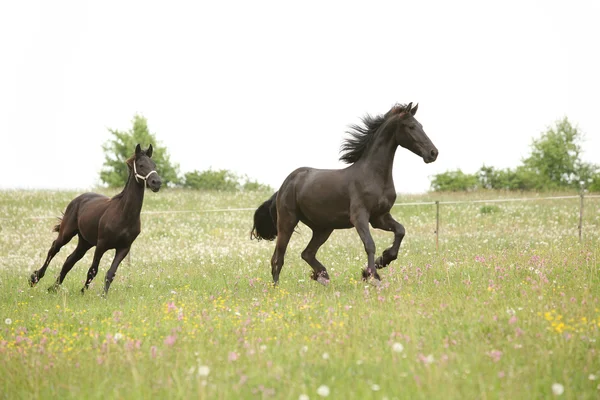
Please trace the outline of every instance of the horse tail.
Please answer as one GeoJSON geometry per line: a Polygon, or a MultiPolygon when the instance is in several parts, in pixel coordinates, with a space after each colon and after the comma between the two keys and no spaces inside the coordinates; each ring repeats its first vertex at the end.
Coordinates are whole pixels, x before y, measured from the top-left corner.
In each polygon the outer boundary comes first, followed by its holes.
{"type": "Polygon", "coordinates": [[[261,204],[254,213],[254,225],[250,235],[251,239],[255,238],[260,241],[262,239],[271,241],[275,239],[277,235],[277,213],[276,202],[277,192],[275,192],[269,199],[261,204]]]}
{"type": "Polygon", "coordinates": [[[62,217],[58,217],[56,218],[60,221],[59,222],[58,224],[54,226],[53,231],[54,232],[59,232],[60,228],[61,225],[63,220],[64,215],[64,211],[62,217]]]}

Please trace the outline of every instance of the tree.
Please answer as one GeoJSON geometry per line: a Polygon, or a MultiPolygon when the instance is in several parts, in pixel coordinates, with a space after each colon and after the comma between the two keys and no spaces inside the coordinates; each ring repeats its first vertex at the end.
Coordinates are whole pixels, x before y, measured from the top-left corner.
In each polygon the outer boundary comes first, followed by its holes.
{"type": "Polygon", "coordinates": [[[600,166],[582,161],[580,157],[582,150],[583,134],[565,118],[558,121],[537,139],[532,140],[530,156],[523,160],[523,164],[518,166],[514,169],[497,169],[483,165],[475,175],[464,174],[461,170],[444,172],[433,177],[431,186],[434,191],[466,191],[480,188],[485,189],[508,190],[530,190],[587,189],[593,191],[600,191],[600,166]]]}
{"type": "Polygon", "coordinates": [[[128,177],[128,168],[124,162],[133,154],[134,147],[139,143],[145,149],[149,144],[153,144],[154,152],[152,159],[156,162],[156,169],[165,185],[179,184],[178,171],[179,167],[178,164],[171,163],[169,154],[164,147],[160,146],[154,134],[150,133],[148,127],[146,118],[136,114],[133,119],[133,127],[128,131],[122,131],[109,129],[109,132],[115,137],[103,145],[103,150],[105,154],[105,161],[100,175],[101,181],[111,187],[120,187],[125,185],[128,177]]]}
{"type": "Polygon", "coordinates": [[[554,126],[549,128],[539,139],[533,139],[531,155],[523,161],[523,167],[536,176],[536,189],[543,189],[548,190],[570,188],[578,189],[581,181],[586,181],[591,178],[596,167],[588,163],[583,162],[580,158],[583,136],[577,127],[573,126],[566,117],[561,120],[557,121],[554,126]]]}
{"type": "Polygon", "coordinates": [[[431,183],[431,186],[434,191],[467,191],[476,190],[478,187],[478,181],[477,176],[463,173],[460,169],[453,171],[448,171],[434,176],[431,183]]]}

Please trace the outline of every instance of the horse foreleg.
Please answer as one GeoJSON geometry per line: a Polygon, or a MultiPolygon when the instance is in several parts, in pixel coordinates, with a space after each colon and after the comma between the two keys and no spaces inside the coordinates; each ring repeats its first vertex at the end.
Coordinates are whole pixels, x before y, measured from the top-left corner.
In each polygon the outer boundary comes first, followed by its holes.
{"type": "Polygon", "coordinates": [[[82,295],[89,287],[89,286],[97,274],[100,261],[104,253],[108,250],[103,243],[99,242],[98,243],[94,253],[93,260],[88,272],[84,287],[81,289],[82,295]]]}
{"type": "Polygon", "coordinates": [[[405,235],[405,230],[404,226],[395,220],[390,213],[387,213],[371,221],[372,226],[375,228],[394,232],[394,240],[392,246],[384,250],[381,256],[375,260],[375,265],[377,269],[380,269],[388,266],[393,261],[397,259],[398,254],[401,243],[405,235]]]}
{"type": "Polygon", "coordinates": [[[330,279],[326,269],[316,258],[316,254],[318,250],[325,242],[334,230],[331,229],[319,231],[313,230],[313,235],[309,243],[305,249],[301,254],[302,259],[304,260],[312,267],[313,271],[311,278],[324,285],[328,284],[330,279]]]}
{"type": "Polygon", "coordinates": [[[130,250],[130,245],[129,247],[116,249],[116,253],[110,268],[107,272],[105,280],[104,296],[105,294],[105,297],[113,280],[116,274],[119,265],[129,252],[130,250]]]}
{"type": "Polygon", "coordinates": [[[363,279],[366,280],[371,276],[380,281],[380,277],[376,271],[374,258],[376,249],[374,241],[369,230],[369,219],[367,213],[363,211],[364,212],[358,212],[351,216],[351,220],[361,239],[364,245],[365,252],[367,253],[367,266],[365,270],[363,270],[363,279]]]}

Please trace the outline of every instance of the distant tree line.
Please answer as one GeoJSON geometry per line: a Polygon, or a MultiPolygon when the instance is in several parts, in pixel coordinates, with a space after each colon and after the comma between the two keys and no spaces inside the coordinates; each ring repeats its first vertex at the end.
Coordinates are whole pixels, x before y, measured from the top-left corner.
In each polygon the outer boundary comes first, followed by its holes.
{"type": "Polygon", "coordinates": [[[257,182],[246,176],[242,176],[228,170],[216,170],[194,171],[186,173],[181,178],[178,164],[171,161],[167,149],[158,142],[155,135],[149,131],[146,117],[135,115],[132,128],[127,131],[109,129],[112,138],[103,145],[105,159],[103,167],[100,173],[100,180],[109,187],[123,187],[128,179],[128,168],[125,162],[132,154],[136,144],[140,143],[144,148],[152,143],[155,149],[153,156],[157,169],[166,187],[182,187],[199,190],[229,191],[252,190],[272,190],[269,186],[257,182]]]}
{"type": "Polygon", "coordinates": [[[531,154],[526,158],[522,160],[522,164],[514,168],[499,169],[484,165],[474,174],[466,174],[459,169],[434,175],[431,182],[431,188],[435,191],[471,191],[485,189],[520,191],[582,190],[583,189],[596,192],[600,191],[600,167],[596,164],[585,162],[580,158],[582,148],[583,136],[577,127],[573,126],[566,117],[558,121],[537,139],[534,139],[531,145],[531,154]]]}

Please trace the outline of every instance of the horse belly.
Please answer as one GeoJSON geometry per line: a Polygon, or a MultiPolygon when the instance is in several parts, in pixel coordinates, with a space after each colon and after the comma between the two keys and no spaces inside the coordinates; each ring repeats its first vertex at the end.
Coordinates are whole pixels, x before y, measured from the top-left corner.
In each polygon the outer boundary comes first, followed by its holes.
{"type": "Polygon", "coordinates": [[[303,212],[300,220],[309,227],[316,229],[320,228],[327,229],[345,229],[352,228],[353,226],[350,221],[349,213],[344,211],[334,211],[325,209],[317,210],[314,209],[307,212],[303,212]]]}

